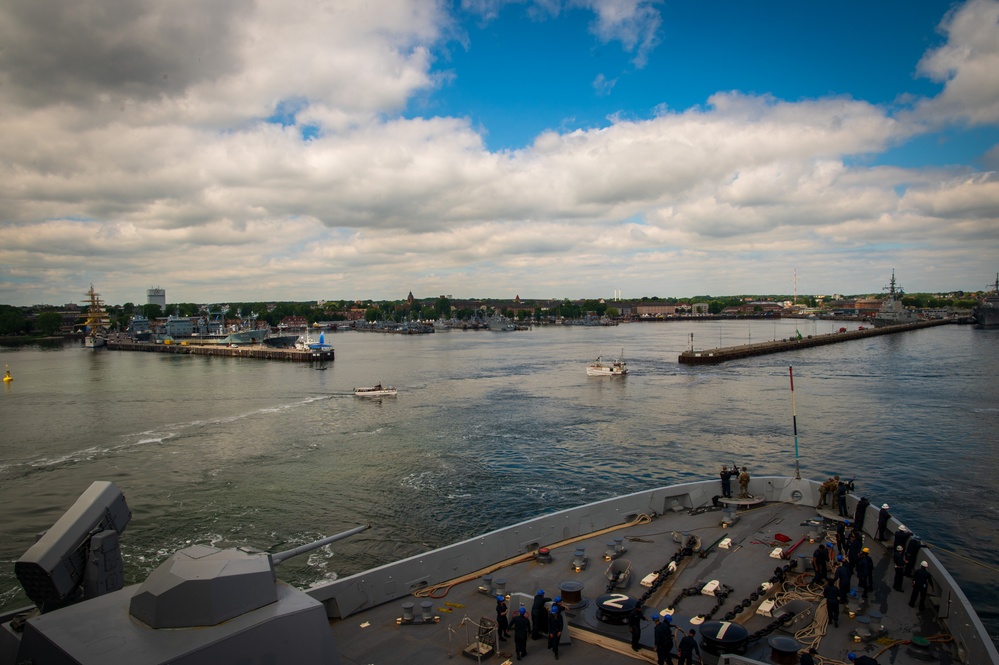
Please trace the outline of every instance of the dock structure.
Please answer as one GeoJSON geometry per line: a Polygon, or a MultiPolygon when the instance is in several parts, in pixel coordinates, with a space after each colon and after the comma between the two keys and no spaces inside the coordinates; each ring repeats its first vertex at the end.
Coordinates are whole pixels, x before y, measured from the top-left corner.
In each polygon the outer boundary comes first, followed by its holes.
{"type": "Polygon", "coordinates": [[[111,350],[165,353],[271,360],[278,360],[290,362],[325,362],[334,360],[334,349],[317,349],[273,348],[262,345],[251,345],[235,346],[176,343],[168,344],[109,340],[106,347],[111,350]]]}
{"type": "Polygon", "coordinates": [[[872,327],[854,330],[751,344],[702,350],[688,350],[681,353],[678,358],[679,364],[717,364],[728,361],[755,356],[777,353],[843,342],[875,336],[891,334],[951,323],[947,320],[927,320],[914,323],[876,328],[872,327]]]}

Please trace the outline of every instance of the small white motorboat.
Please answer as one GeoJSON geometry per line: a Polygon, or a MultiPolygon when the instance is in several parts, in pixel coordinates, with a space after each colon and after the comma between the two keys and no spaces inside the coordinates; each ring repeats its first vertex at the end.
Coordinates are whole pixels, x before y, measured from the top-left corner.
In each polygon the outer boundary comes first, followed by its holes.
{"type": "Polygon", "coordinates": [[[359,397],[377,397],[396,396],[398,391],[396,387],[388,386],[383,386],[380,384],[370,387],[354,387],[354,396],[359,397]]]}

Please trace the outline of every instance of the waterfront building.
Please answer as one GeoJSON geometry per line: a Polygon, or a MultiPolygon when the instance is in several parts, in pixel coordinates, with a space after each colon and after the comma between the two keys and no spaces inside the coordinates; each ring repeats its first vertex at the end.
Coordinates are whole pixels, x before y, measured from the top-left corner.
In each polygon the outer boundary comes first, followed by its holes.
{"type": "Polygon", "coordinates": [[[676,305],[660,303],[652,304],[639,304],[634,307],[635,313],[642,318],[661,318],[667,316],[674,316],[676,313],[676,305]]]}
{"type": "Polygon", "coordinates": [[[700,302],[691,304],[690,309],[690,313],[695,316],[704,315],[708,315],[710,312],[708,303],[700,302]]]}
{"type": "Polygon", "coordinates": [[[872,317],[877,314],[883,302],[881,299],[875,298],[864,298],[855,300],[855,307],[856,315],[860,317],[867,318],[872,317]]]}

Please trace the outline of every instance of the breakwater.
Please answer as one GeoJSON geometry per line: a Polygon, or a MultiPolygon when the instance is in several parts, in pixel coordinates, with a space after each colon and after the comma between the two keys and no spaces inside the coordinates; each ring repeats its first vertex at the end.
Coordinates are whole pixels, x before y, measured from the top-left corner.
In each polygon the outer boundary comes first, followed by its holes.
{"type": "Polygon", "coordinates": [[[948,320],[929,320],[914,323],[876,328],[870,327],[854,330],[844,330],[827,334],[785,339],[752,344],[701,350],[688,350],[681,353],[678,358],[679,364],[716,364],[732,360],[754,356],[785,352],[882,335],[893,334],[950,323],[948,320]]]}
{"type": "Polygon", "coordinates": [[[106,347],[111,350],[182,354],[222,357],[228,357],[286,361],[291,362],[325,362],[334,360],[334,350],[330,348],[325,350],[312,349],[272,348],[261,345],[243,346],[203,345],[179,343],[167,344],[109,340],[106,347]]]}

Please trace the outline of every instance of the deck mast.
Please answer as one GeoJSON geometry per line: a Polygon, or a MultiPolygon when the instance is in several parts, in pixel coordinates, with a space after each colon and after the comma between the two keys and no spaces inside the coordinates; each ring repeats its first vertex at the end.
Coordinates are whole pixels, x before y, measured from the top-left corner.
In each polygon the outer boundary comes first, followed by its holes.
{"type": "Polygon", "coordinates": [[[795,480],[801,480],[799,461],[799,449],[798,436],[796,422],[796,411],[794,395],[793,378],[793,367],[789,366],[789,373],[791,397],[793,430],[795,447],[795,480]]]}

